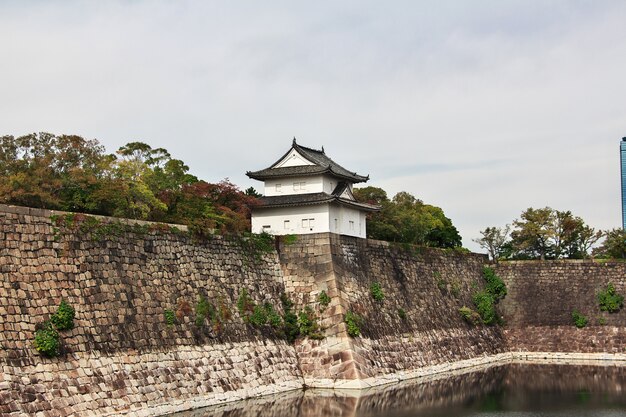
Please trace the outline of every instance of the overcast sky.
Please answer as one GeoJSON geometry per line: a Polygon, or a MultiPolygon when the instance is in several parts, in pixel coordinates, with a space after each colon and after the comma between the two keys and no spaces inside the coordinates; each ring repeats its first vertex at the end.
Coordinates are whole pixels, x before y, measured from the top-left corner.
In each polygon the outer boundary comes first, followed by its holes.
{"type": "Polygon", "coordinates": [[[369,185],[385,188],[390,196],[404,189],[429,204],[440,205],[458,228],[467,247],[478,249],[471,241],[484,227],[508,224],[526,208],[549,206],[581,216],[593,227],[605,229],[620,226],[619,171],[619,140],[626,135],[626,2],[622,1],[299,1],[0,1],[0,134],[18,135],[41,131],[74,134],[97,139],[111,152],[129,141],[141,141],[164,148],[189,165],[193,174],[212,182],[228,177],[242,188],[262,185],[245,177],[245,171],[265,168],[288,149],[294,136],[305,146],[320,148],[344,167],[370,176],[369,185]]]}

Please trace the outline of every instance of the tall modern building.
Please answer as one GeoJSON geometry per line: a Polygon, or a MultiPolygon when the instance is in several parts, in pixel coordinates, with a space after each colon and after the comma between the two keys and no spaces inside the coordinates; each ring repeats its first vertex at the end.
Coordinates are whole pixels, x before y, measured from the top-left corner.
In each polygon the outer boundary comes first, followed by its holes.
{"type": "Polygon", "coordinates": [[[621,173],[621,187],[622,209],[622,215],[623,229],[626,230],[626,137],[624,137],[620,143],[620,151],[621,173]]]}

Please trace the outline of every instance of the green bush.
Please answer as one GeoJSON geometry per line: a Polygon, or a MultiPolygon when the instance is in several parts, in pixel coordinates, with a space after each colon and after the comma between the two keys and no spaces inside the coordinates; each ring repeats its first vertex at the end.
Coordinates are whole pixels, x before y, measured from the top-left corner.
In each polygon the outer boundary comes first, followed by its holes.
{"type": "Polygon", "coordinates": [[[379,282],[373,282],[370,287],[370,293],[373,299],[378,302],[382,302],[384,298],[384,294],[381,287],[379,282]]]}
{"type": "Polygon", "coordinates": [[[624,297],[623,295],[617,294],[614,285],[611,283],[609,283],[604,291],[600,291],[597,295],[597,299],[599,303],[600,310],[605,311],[612,313],[619,311],[623,307],[624,297]]]}
{"type": "Polygon", "coordinates": [[[267,310],[262,306],[258,305],[253,308],[253,312],[248,317],[248,322],[252,325],[256,327],[261,327],[267,323],[267,310]]]}
{"type": "Polygon", "coordinates": [[[495,272],[492,268],[488,267],[483,267],[483,277],[487,283],[486,288],[487,292],[493,296],[496,301],[501,299],[505,297],[507,293],[506,285],[503,281],[495,272]]]}
{"type": "Polygon", "coordinates": [[[298,324],[298,319],[297,315],[293,313],[293,303],[285,294],[281,294],[281,301],[283,308],[284,313],[283,316],[283,330],[286,338],[291,344],[297,339],[300,334],[300,330],[298,324]]]}
{"type": "Polygon", "coordinates": [[[489,325],[497,323],[497,314],[495,308],[495,300],[493,296],[487,290],[476,293],[473,298],[473,302],[477,310],[477,312],[480,316],[483,323],[489,325]]]}
{"type": "Polygon", "coordinates": [[[276,312],[272,305],[268,303],[266,303],[265,308],[267,316],[267,321],[270,326],[275,329],[280,329],[283,325],[283,320],[280,315],[276,312]]]}
{"type": "Polygon", "coordinates": [[[206,317],[212,320],[215,318],[216,314],[214,306],[202,295],[200,295],[196,304],[195,314],[196,312],[195,321],[195,325],[199,327],[204,325],[206,317]]]}
{"type": "Polygon", "coordinates": [[[255,305],[251,298],[248,294],[245,288],[241,290],[237,303],[237,307],[240,315],[244,321],[244,322],[248,322],[249,315],[253,312],[255,305]]]}
{"type": "Polygon", "coordinates": [[[348,335],[352,337],[356,337],[360,336],[361,332],[360,328],[362,323],[361,317],[355,313],[348,311],[345,316],[344,321],[346,323],[348,335]]]}
{"type": "Polygon", "coordinates": [[[312,309],[308,305],[305,309],[298,314],[298,324],[301,335],[310,337],[316,335],[319,331],[319,327],[317,323],[315,315],[312,309]]]}
{"type": "Polygon", "coordinates": [[[475,311],[469,308],[469,307],[464,306],[459,309],[459,312],[462,316],[469,324],[473,325],[477,325],[481,324],[482,320],[481,316],[475,311]]]}
{"type": "Polygon", "coordinates": [[[398,311],[398,315],[401,320],[405,321],[407,319],[407,315],[406,311],[402,308],[399,308],[398,311]]]}
{"type": "Polygon", "coordinates": [[[322,309],[324,309],[330,304],[331,300],[331,299],[328,295],[323,289],[318,296],[318,301],[322,307],[322,309]]]}
{"type": "Polygon", "coordinates": [[[49,357],[54,357],[59,355],[60,339],[59,334],[51,321],[45,321],[42,325],[35,333],[34,346],[37,351],[43,355],[49,357]]]}
{"type": "Polygon", "coordinates": [[[578,328],[583,328],[587,325],[588,321],[588,320],[584,315],[577,311],[575,309],[572,314],[572,318],[574,325],[578,328]]]}
{"type": "Polygon", "coordinates": [[[74,308],[70,305],[63,299],[62,299],[60,304],[56,312],[51,316],[50,320],[57,330],[68,330],[74,328],[74,322],[75,312],[74,308]]]}
{"type": "Polygon", "coordinates": [[[165,321],[168,326],[173,326],[176,322],[176,316],[174,311],[172,310],[166,309],[164,312],[165,321]]]}

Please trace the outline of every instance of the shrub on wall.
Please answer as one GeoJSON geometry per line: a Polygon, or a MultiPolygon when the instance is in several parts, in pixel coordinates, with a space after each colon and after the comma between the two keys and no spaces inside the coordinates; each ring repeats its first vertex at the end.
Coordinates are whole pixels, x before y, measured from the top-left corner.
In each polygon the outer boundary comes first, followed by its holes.
{"type": "Polygon", "coordinates": [[[482,323],[482,319],[480,315],[475,311],[466,306],[464,306],[459,309],[459,312],[464,319],[466,321],[470,324],[475,326],[482,323]]]}
{"type": "Polygon", "coordinates": [[[298,318],[297,322],[299,327],[300,335],[314,339],[323,339],[323,335],[321,331],[317,322],[317,318],[313,310],[308,306],[306,306],[303,311],[298,314],[298,318]]]}
{"type": "Polygon", "coordinates": [[[59,352],[60,340],[59,334],[55,328],[51,321],[45,321],[35,333],[34,346],[37,351],[43,355],[49,357],[53,357],[58,356],[59,352]]]}
{"type": "Polygon", "coordinates": [[[352,337],[356,337],[360,336],[361,332],[360,328],[362,321],[361,317],[352,311],[348,311],[345,316],[344,321],[346,323],[348,335],[352,337]]]}
{"type": "Polygon", "coordinates": [[[578,328],[583,328],[587,325],[588,321],[588,320],[584,315],[577,311],[575,309],[572,314],[572,318],[574,325],[578,328]]]}
{"type": "Polygon", "coordinates": [[[254,302],[248,294],[245,288],[241,290],[238,300],[237,305],[239,313],[243,320],[247,323],[249,319],[249,315],[254,311],[254,302]]]}
{"type": "Polygon", "coordinates": [[[623,306],[624,296],[617,294],[614,285],[610,282],[605,289],[601,291],[597,294],[597,299],[599,303],[600,310],[605,311],[612,313],[619,311],[623,306]]]}
{"type": "Polygon", "coordinates": [[[373,299],[378,302],[382,302],[384,298],[384,294],[381,287],[379,282],[373,282],[370,287],[370,293],[373,299]]]}
{"type": "Polygon", "coordinates": [[[195,313],[195,325],[199,327],[204,325],[205,319],[209,318],[211,320],[215,320],[215,309],[213,305],[202,295],[200,295],[196,304],[195,313]]]}
{"type": "Polygon", "coordinates": [[[50,320],[57,330],[68,330],[74,328],[74,322],[75,312],[74,308],[70,305],[63,299],[62,299],[60,304],[56,312],[51,316],[50,320]]]}
{"type": "Polygon", "coordinates": [[[493,324],[497,322],[497,315],[495,307],[495,302],[494,298],[491,294],[486,291],[482,291],[475,294],[473,298],[473,301],[478,313],[481,318],[483,323],[489,325],[493,324]]]}
{"type": "Polygon", "coordinates": [[[407,315],[406,311],[402,308],[399,308],[398,311],[398,315],[400,319],[404,321],[407,320],[407,315]]]}
{"type": "Polygon", "coordinates": [[[483,267],[483,277],[486,282],[485,289],[474,294],[473,299],[474,306],[483,323],[488,325],[497,324],[501,324],[501,320],[496,311],[496,305],[500,300],[506,296],[507,292],[505,284],[500,277],[496,275],[494,269],[487,267],[483,267]]]}
{"type": "Polygon", "coordinates": [[[488,267],[483,267],[483,276],[486,282],[486,288],[487,292],[493,296],[495,300],[499,300],[505,297],[507,293],[506,286],[504,282],[495,272],[492,268],[488,267]]]}
{"type": "Polygon", "coordinates": [[[174,311],[172,310],[166,309],[164,312],[164,316],[166,324],[169,326],[173,326],[176,322],[176,315],[174,311]]]}
{"type": "Polygon", "coordinates": [[[331,300],[331,299],[328,295],[324,290],[322,290],[319,295],[318,298],[318,303],[319,301],[321,308],[322,306],[322,310],[326,308],[330,304],[331,300]]]}
{"type": "Polygon", "coordinates": [[[284,313],[283,316],[283,329],[285,337],[289,342],[293,343],[297,338],[300,334],[300,330],[298,324],[298,318],[296,314],[292,311],[293,307],[293,303],[284,292],[281,296],[281,301],[283,308],[284,313]]]}

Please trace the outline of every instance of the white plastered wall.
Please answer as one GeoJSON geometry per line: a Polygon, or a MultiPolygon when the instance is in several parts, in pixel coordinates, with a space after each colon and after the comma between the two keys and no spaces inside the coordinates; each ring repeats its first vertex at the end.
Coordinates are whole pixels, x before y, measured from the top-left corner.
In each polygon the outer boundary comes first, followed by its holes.
{"type": "Polygon", "coordinates": [[[295,177],[285,178],[274,180],[266,180],[264,183],[264,196],[274,196],[300,194],[316,193],[325,191],[323,176],[319,175],[320,176],[295,177]],[[277,190],[277,184],[281,185],[277,190]],[[297,187],[293,186],[297,183],[297,187]]]}
{"type": "Polygon", "coordinates": [[[320,233],[329,232],[329,204],[314,205],[297,207],[290,207],[270,208],[252,211],[252,232],[256,233],[260,233],[264,231],[274,235],[301,234],[320,233]]]}
{"type": "Polygon", "coordinates": [[[330,208],[329,218],[330,222],[330,231],[334,233],[358,237],[365,238],[366,236],[366,213],[362,211],[341,205],[332,204],[330,208]]]}

